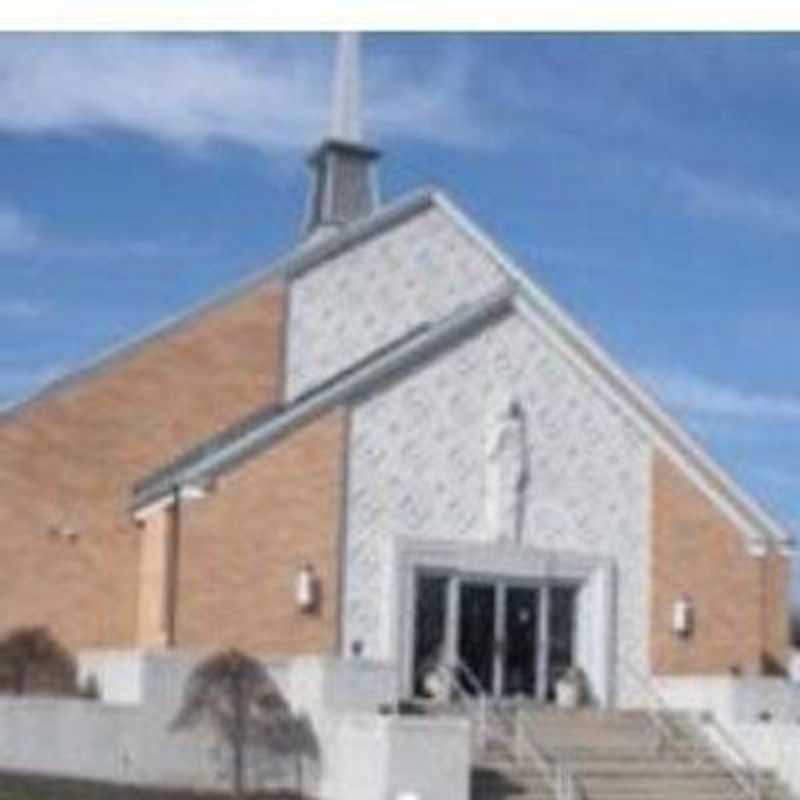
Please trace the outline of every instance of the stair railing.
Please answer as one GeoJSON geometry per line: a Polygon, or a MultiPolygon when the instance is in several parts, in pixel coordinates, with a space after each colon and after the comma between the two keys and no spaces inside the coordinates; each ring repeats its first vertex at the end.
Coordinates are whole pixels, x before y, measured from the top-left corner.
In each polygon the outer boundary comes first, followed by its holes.
{"type": "MultiPolygon", "coordinates": [[[[762,795],[761,782],[761,771],[737,739],[724,725],[719,722],[713,713],[709,712],[700,716],[702,724],[713,728],[715,739],[720,740],[729,754],[740,764],[740,769],[751,777],[748,797],[754,800],[761,800],[762,795]]],[[[729,759],[723,758],[718,759],[724,763],[730,763],[729,759]]],[[[746,786],[742,788],[747,790],[746,786]]]]}
{"type": "Polygon", "coordinates": [[[463,704],[468,706],[472,705],[477,709],[477,713],[472,715],[477,724],[479,749],[484,750],[488,744],[489,726],[489,717],[491,712],[490,699],[477,676],[460,660],[453,665],[442,664],[441,668],[446,672],[451,696],[455,697],[463,704]]]}
{"type": "MultiPolygon", "coordinates": [[[[643,708],[655,736],[655,744],[654,749],[657,754],[661,754],[668,744],[675,750],[682,750],[682,744],[672,727],[660,712],[668,708],[665,700],[660,694],[652,681],[648,679],[625,658],[620,657],[620,662],[629,676],[635,681],[646,697],[647,701],[643,708]]],[[[697,760],[697,753],[691,752],[693,759],[697,760]]]]}
{"type": "Polygon", "coordinates": [[[580,800],[583,796],[576,774],[568,765],[545,752],[537,743],[529,720],[518,706],[514,713],[514,728],[515,754],[518,762],[525,760],[525,755],[534,762],[545,779],[557,800],[580,800]]]}
{"type": "MultiPolygon", "coordinates": [[[[712,722],[716,734],[722,739],[735,760],[725,757],[718,753],[715,743],[704,755],[706,759],[711,758],[715,765],[732,778],[741,791],[741,796],[747,800],[762,800],[762,792],[759,769],[733,735],[717,722],[712,713],[703,718],[705,722],[712,722]]],[[[652,679],[645,676],[626,659],[621,658],[620,662],[627,672],[645,692],[649,703],[643,708],[651,723],[657,729],[660,750],[668,743],[677,751],[685,751],[683,743],[673,728],[666,720],[674,710],[670,707],[652,679]]],[[[696,764],[703,760],[695,748],[692,753],[696,764]]]]}
{"type": "Polygon", "coordinates": [[[485,690],[480,680],[468,666],[459,659],[453,664],[440,663],[436,669],[440,676],[447,676],[450,696],[469,709],[475,709],[471,715],[477,724],[480,747],[484,750],[488,744],[490,732],[505,738],[505,744],[517,763],[532,761],[553,793],[555,800],[581,800],[583,796],[574,772],[565,764],[544,751],[537,743],[529,722],[519,707],[510,712],[492,698],[485,690]]]}
{"type": "Polygon", "coordinates": [[[434,677],[438,685],[436,702],[456,703],[465,710],[478,734],[478,745],[481,750],[487,746],[488,738],[489,698],[484,691],[479,679],[464,664],[452,665],[441,659],[432,667],[422,667],[417,677],[434,677]]]}

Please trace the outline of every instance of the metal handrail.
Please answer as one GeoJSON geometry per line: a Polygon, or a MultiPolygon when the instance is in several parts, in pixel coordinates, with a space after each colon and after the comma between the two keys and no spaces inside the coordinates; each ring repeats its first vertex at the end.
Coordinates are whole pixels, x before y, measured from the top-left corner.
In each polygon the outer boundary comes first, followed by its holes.
{"type": "MultiPolygon", "coordinates": [[[[713,721],[715,730],[725,742],[728,747],[743,764],[738,766],[728,759],[721,756],[713,749],[705,754],[707,758],[709,753],[716,765],[731,776],[742,790],[747,800],[762,800],[762,793],[759,769],[731,733],[718,723],[711,714],[708,720],[713,721]]],[[[681,749],[674,731],[664,718],[673,711],[669,706],[652,679],[647,678],[626,659],[622,658],[620,662],[627,672],[644,690],[659,712],[647,705],[644,709],[652,724],[656,726],[659,736],[671,739],[676,749],[681,749]]],[[[696,764],[699,759],[696,754],[696,764]]],[[[663,738],[659,744],[663,745],[663,738]]]]}
{"type": "MultiPolygon", "coordinates": [[[[742,770],[750,775],[751,787],[742,787],[751,794],[748,795],[755,800],[761,800],[761,771],[757,764],[753,761],[737,739],[724,725],[720,724],[713,713],[709,713],[702,718],[702,723],[712,725],[716,735],[723,740],[726,747],[739,761],[743,762],[742,770]]],[[[724,764],[731,763],[722,757],[720,761],[724,764]]]]}
{"type": "Polygon", "coordinates": [[[522,753],[523,745],[527,746],[528,752],[547,781],[557,800],[579,800],[583,795],[580,789],[578,779],[574,771],[565,764],[546,752],[537,744],[533,735],[522,723],[523,715],[517,707],[514,720],[515,740],[515,753],[518,761],[522,761],[522,753]]]}
{"type": "Polygon", "coordinates": [[[477,715],[470,714],[470,718],[477,716],[480,747],[485,747],[488,716],[487,699],[479,680],[466,665],[462,663],[456,666],[450,664],[443,660],[439,660],[433,668],[427,667],[422,667],[417,674],[418,678],[423,672],[431,672],[441,677],[449,701],[457,698],[459,702],[467,706],[473,705],[477,707],[477,715]],[[468,684],[472,694],[462,686],[461,677],[468,684]]]}
{"type": "Polygon", "coordinates": [[[681,749],[673,728],[666,721],[663,715],[657,712],[653,706],[661,710],[669,709],[665,700],[659,693],[655,686],[626,659],[621,657],[620,661],[628,673],[644,691],[653,705],[646,705],[643,710],[656,734],[656,753],[662,753],[665,744],[669,742],[676,749],[681,749]]]}
{"type": "Polygon", "coordinates": [[[497,730],[509,729],[513,731],[510,751],[517,762],[523,761],[526,755],[532,760],[543,776],[557,800],[578,800],[582,797],[577,778],[570,768],[547,753],[537,744],[531,731],[524,725],[523,717],[518,707],[512,717],[500,705],[492,703],[478,677],[463,661],[456,659],[455,663],[440,662],[436,667],[437,671],[448,676],[448,682],[451,695],[456,695],[461,699],[477,705],[479,732],[481,748],[485,748],[490,714],[494,715],[497,730]],[[468,688],[462,685],[462,679],[468,688]]]}
{"type": "Polygon", "coordinates": [[[449,665],[442,663],[441,667],[446,670],[449,676],[449,684],[451,693],[456,693],[460,698],[465,699],[469,702],[476,703],[478,708],[478,726],[479,740],[481,749],[485,748],[487,741],[489,706],[489,698],[485,692],[480,681],[473,671],[462,661],[456,660],[455,664],[449,665]],[[465,690],[461,683],[463,677],[473,694],[465,690]]]}

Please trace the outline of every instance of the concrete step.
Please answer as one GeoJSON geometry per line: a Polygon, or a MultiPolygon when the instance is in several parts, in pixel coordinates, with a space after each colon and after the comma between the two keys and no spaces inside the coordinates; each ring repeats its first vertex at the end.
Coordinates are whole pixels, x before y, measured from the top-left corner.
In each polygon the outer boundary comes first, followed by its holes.
{"type": "Polygon", "coordinates": [[[644,763],[703,763],[711,761],[717,762],[713,753],[700,753],[688,750],[683,751],[672,748],[660,751],[655,748],[605,747],[577,746],[573,745],[553,746],[548,743],[540,745],[540,749],[559,760],[582,761],[640,761],[644,763]]]}
{"type": "MultiPolygon", "coordinates": [[[[590,709],[575,711],[526,709],[525,730],[540,751],[569,769],[576,778],[584,800],[746,800],[742,789],[721,762],[719,756],[688,715],[670,714],[661,717],[669,728],[669,738],[664,743],[651,716],[641,711],[607,712],[590,709]]],[[[506,716],[487,726],[484,750],[477,754],[472,786],[472,800],[554,800],[549,784],[532,755],[525,763],[515,763],[514,737],[515,719],[506,716]]],[[[766,771],[761,776],[762,800],[792,800],[792,796],[773,774],[766,771]]]]}

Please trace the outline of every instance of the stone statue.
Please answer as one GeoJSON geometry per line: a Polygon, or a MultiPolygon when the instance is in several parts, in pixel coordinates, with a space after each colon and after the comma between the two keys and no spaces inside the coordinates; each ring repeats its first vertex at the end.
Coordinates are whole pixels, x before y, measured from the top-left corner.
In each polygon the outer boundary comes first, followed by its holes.
{"type": "Polygon", "coordinates": [[[486,514],[488,526],[488,538],[499,541],[519,542],[522,528],[524,505],[524,491],[528,476],[526,431],[523,410],[519,403],[511,397],[506,396],[494,402],[489,416],[486,445],[486,514]]]}

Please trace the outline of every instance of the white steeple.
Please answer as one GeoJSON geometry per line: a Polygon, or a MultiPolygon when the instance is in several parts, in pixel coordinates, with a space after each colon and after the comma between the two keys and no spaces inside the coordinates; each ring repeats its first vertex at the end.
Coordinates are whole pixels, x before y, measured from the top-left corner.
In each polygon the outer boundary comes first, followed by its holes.
{"type": "Polygon", "coordinates": [[[360,36],[356,33],[342,33],[338,36],[333,85],[331,127],[328,135],[312,153],[309,160],[313,175],[304,230],[306,236],[337,229],[372,213],[378,204],[377,181],[374,166],[380,152],[363,144],[360,87],[360,36]]]}
{"type": "Polygon", "coordinates": [[[360,56],[360,35],[354,32],[338,34],[333,93],[333,104],[331,126],[331,139],[353,143],[361,143],[363,134],[361,117],[360,56]]]}

